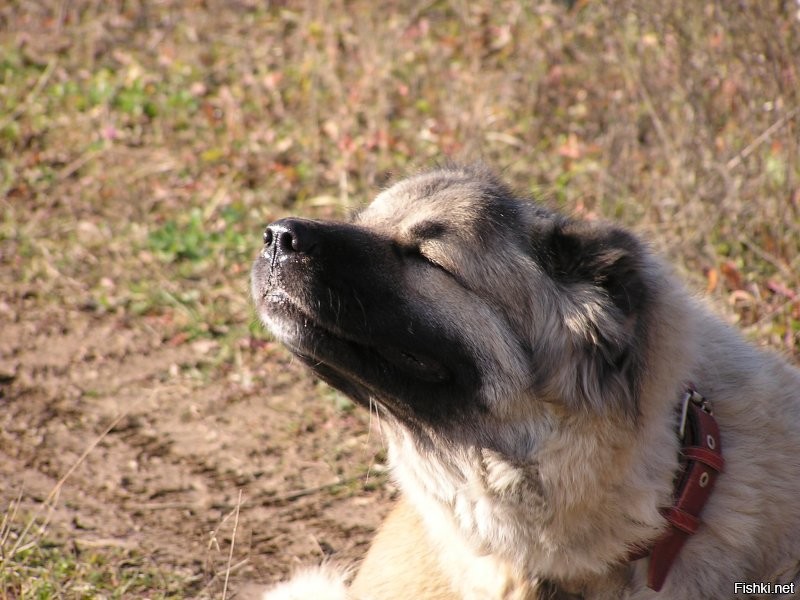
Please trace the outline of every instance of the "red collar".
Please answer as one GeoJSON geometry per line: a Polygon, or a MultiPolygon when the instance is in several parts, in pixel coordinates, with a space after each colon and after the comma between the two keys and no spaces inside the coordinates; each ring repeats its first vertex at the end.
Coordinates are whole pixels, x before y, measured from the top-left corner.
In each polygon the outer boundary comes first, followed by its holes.
{"type": "Polygon", "coordinates": [[[660,590],[674,561],[688,537],[696,532],[700,524],[699,516],[713,489],[717,476],[723,470],[724,462],[721,451],[721,439],[719,429],[708,402],[690,385],[682,400],[682,410],[679,434],[682,440],[681,455],[682,470],[676,479],[673,505],[660,511],[670,526],[666,532],[647,550],[630,553],[629,560],[636,560],[649,556],[648,587],[656,591],[660,590]]]}

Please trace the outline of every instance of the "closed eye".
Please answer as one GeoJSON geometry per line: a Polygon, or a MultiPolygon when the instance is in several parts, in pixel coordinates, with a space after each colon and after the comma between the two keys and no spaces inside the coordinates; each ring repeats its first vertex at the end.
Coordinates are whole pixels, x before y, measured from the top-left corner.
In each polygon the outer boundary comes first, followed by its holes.
{"type": "Polygon", "coordinates": [[[424,253],[420,246],[416,245],[403,245],[397,243],[393,244],[393,249],[398,256],[405,260],[424,262],[441,270],[450,275],[450,273],[446,268],[429,255],[424,253]]]}

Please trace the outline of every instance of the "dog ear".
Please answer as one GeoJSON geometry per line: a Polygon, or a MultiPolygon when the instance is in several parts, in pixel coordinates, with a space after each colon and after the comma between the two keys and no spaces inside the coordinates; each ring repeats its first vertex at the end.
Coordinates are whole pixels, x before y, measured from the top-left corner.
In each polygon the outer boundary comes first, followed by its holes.
{"type": "Polygon", "coordinates": [[[619,228],[594,226],[588,223],[570,221],[556,226],[551,234],[549,250],[551,275],[558,281],[564,283],[591,283],[605,292],[616,307],[625,315],[630,315],[641,309],[645,303],[647,292],[641,272],[642,245],[632,234],[619,228]]]}
{"type": "Polygon", "coordinates": [[[615,404],[631,415],[638,414],[638,401],[646,352],[646,313],[649,301],[649,290],[644,263],[645,251],[641,243],[632,234],[617,228],[600,226],[584,222],[566,220],[555,225],[544,243],[546,271],[564,292],[562,296],[569,301],[557,303],[563,308],[562,319],[574,353],[580,365],[576,393],[582,401],[601,409],[615,404]]]}

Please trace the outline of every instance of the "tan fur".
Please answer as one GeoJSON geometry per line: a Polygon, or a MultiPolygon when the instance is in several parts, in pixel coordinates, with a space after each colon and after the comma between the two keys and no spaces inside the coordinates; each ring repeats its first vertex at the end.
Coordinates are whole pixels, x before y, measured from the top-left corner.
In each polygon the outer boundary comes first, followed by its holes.
{"type": "Polygon", "coordinates": [[[432,600],[448,600],[457,598],[448,579],[440,569],[436,551],[431,545],[425,528],[417,512],[402,498],[380,528],[351,588],[351,594],[355,597],[373,598],[383,600],[405,600],[409,598],[424,598],[432,600]]]}
{"type": "MultiPolygon", "coordinates": [[[[395,279],[424,317],[468,349],[482,377],[478,396],[487,409],[445,422],[410,422],[376,391],[393,472],[405,496],[379,533],[347,597],[357,600],[432,599],[626,598],[632,600],[734,597],[734,581],[790,583],[800,574],[800,371],[775,354],[756,349],[691,295],[660,259],[619,230],[575,224],[515,200],[487,210],[482,199],[507,193],[481,169],[447,169],[412,178],[384,192],[356,219],[357,226],[379,239],[417,244],[426,258],[445,270],[402,264],[395,279]],[[711,401],[720,428],[726,466],[702,515],[701,529],[685,544],[660,594],[645,587],[648,559],[628,562],[629,549],[653,542],[667,526],[658,509],[671,504],[674,477],[679,468],[675,406],[688,381],[711,401]],[[562,275],[579,256],[543,265],[563,247],[586,249],[588,265],[562,275]],[[418,230],[433,220],[456,225],[443,234],[419,239],[418,230]],[[553,251],[525,252],[525,234],[549,243],[553,230],[553,251]],[[613,370],[633,353],[629,371],[613,370]],[[635,293],[645,290],[638,305],[635,293]]],[[[263,319],[292,348],[304,331],[259,304],[265,279],[257,262],[252,290],[263,319]]],[[[376,389],[357,374],[355,382],[376,389]]]]}

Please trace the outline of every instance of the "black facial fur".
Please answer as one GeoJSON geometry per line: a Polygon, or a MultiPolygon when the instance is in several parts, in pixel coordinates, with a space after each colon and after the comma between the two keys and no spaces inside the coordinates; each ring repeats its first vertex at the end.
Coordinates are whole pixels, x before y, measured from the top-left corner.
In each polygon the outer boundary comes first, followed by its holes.
{"type": "MultiPolygon", "coordinates": [[[[265,247],[254,264],[252,274],[253,296],[259,310],[277,323],[276,330],[284,332],[282,342],[324,380],[365,406],[372,396],[399,418],[408,422],[440,423],[479,408],[473,400],[480,385],[478,371],[469,352],[436,318],[408,286],[402,286],[407,259],[393,250],[393,241],[366,228],[349,224],[313,221],[302,219],[285,219],[271,224],[265,233],[265,247]]],[[[431,224],[429,234],[439,228],[437,224],[431,224]]]]}

